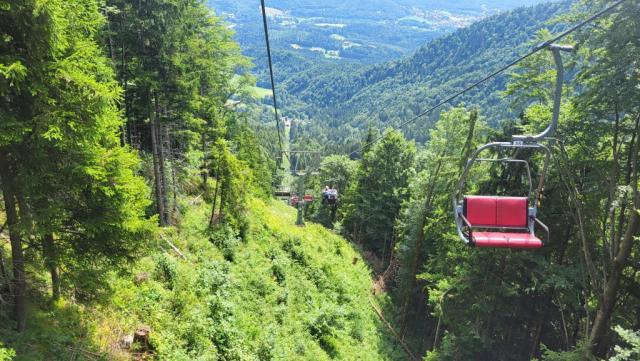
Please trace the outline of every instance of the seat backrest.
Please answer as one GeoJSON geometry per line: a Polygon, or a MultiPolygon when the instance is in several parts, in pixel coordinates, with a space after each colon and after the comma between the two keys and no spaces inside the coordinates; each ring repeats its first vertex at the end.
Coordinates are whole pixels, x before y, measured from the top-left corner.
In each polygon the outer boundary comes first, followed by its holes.
{"type": "Polygon", "coordinates": [[[527,228],[528,222],[528,197],[510,197],[488,196],[464,196],[463,213],[473,227],[477,227],[498,228],[502,227],[515,228],[527,228]]]}

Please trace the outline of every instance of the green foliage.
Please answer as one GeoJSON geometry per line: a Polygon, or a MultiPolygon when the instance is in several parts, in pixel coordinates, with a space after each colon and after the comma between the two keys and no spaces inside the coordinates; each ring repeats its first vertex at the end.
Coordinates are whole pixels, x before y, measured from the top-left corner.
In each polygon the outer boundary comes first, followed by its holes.
{"type": "MultiPolygon", "coordinates": [[[[228,260],[222,249],[212,243],[206,225],[210,204],[189,197],[191,204],[177,229],[163,229],[161,236],[179,249],[184,258],[163,242],[135,262],[127,270],[109,272],[107,279],[110,291],[97,302],[83,306],[60,302],[50,309],[34,312],[29,322],[35,326],[27,333],[20,335],[0,330],[3,339],[7,339],[22,359],[44,360],[68,359],[74,351],[70,346],[101,355],[106,359],[123,360],[130,358],[128,352],[110,346],[120,344],[123,337],[144,326],[149,328],[151,347],[157,358],[172,360],[245,360],[290,359],[308,360],[353,359],[353,355],[371,360],[405,360],[404,355],[369,305],[370,289],[370,270],[363,262],[353,263],[353,257],[360,257],[356,250],[343,239],[320,226],[309,223],[304,229],[294,226],[295,212],[289,207],[275,202],[266,204],[255,197],[249,201],[248,215],[252,223],[250,241],[236,243],[234,261],[228,260]],[[60,358],[50,358],[53,349],[60,358]]],[[[133,349],[140,349],[140,345],[133,345],[133,349]]]]}
{"type": "Polygon", "coordinates": [[[357,174],[357,162],[350,159],[346,156],[340,155],[334,155],[323,158],[319,168],[317,176],[311,177],[310,181],[306,183],[306,189],[315,189],[315,199],[318,199],[306,209],[306,214],[311,214],[310,219],[331,228],[334,222],[340,220],[342,214],[337,215],[333,208],[321,202],[322,196],[322,191],[326,185],[337,190],[339,197],[345,193],[348,188],[353,182],[357,174]]]}
{"type": "MultiPolygon", "coordinates": [[[[356,265],[351,262],[356,253],[344,240],[315,225],[308,225],[304,231],[293,225],[294,212],[286,206],[275,203],[266,205],[260,200],[251,199],[249,216],[253,223],[251,241],[237,244],[233,262],[226,260],[223,252],[209,242],[207,231],[195,232],[191,229],[183,229],[187,238],[171,239],[188,259],[177,258],[175,254],[159,253],[140,260],[130,272],[121,276],[114,274],[111,283],[115,291],[106,312],[112,314],[104,322],[114,327],[130,329],[146,323],[152,330],[152,345],[161,359],[305,359],[324,360],[332,358],[347,359],[356,354],[371,360],[404,359],[393,355],[396,347],[380,335],[385,333],[368,305],[370,281],[367,267],[361,263],[356,265]],[[132,281],[133,276],[150,268],[154,267],[153,277],[138,283],[132,281]],[[342,247],[342,255],[327,251],[342,247]]],[[[208,205],[203,203],[190,209],[183,220],[186,228],[192,222],[205,222],[208,205]]]]}
{"type": "Polygon", "coordinates": [[[609,359],[611,361],[628,361],[640,358],[640,332],[637,331],[627,330],[619,326],[615,326],[614,330],[624,342],[626,345],[616,345],[614,348],[615,354],[616,355],[609,359]]]}
{"type": "Polygon", "coordinates": [[[211,233],[210,238],[213,244],[217,246],[221,250],[223,254],[225,259],[229,261],[233,261],[235,257],[236,248],[240,241],[237,235],[237,232],[229,225],[225,223],[213,229],[210,233],[211,233]]]}
{"type": "Polygon", "coordinates": [[[0,345],[0,361],[11,361],[16,355],[15,351],[10,348],[4,348],[1,342],[0,345]]]}
{"type": "MultiPolygon", "coordinates": [[[[79,300],[91,300],[105,288],[100,279],[110,268],[123,266],[140,252],[153,232],[153,224],[144,218],[144,210],[148,204],[148,189],[143,179],[138,175],[139,163],[137,156],[129,149],[121,146],[118,132],[123,122],[117,107],[121,94],[112,69],[99,44],[99,34],[105,23],[97,1],[49,1],[30,0],[17,2],[2,8],[3,27],[0,31],[3,72],[0,82],[0,115],[3,119],[0,129],[0,155],[3,165],[1,185],[8,214],[18,206],[19,211],[14,217],[11,231],[16,279],[22,271],[22,239],[29,239],[34,246],[26,261],[37,265],[41,261],[51,274],[55,299],[61,286],[79,300]],[[66,270],[65,282],[59,280],[60,267],[66,270]]],[[[22,308],[25,302],[19,290],[15,300],[22,308]]],[[[23,316],[16,312],[19,324],[23,316]]]]}
{"type": "Polygon", "coordinates": [[[585,345],[580,345],[573,350],[565,351],[560,351],[556,352],[548,349],[545,345],[541,345],[542,352],[542,356],[541,360],[548,361],[593,361],[597,359],[594,356],[590,355],[585,345]]]}

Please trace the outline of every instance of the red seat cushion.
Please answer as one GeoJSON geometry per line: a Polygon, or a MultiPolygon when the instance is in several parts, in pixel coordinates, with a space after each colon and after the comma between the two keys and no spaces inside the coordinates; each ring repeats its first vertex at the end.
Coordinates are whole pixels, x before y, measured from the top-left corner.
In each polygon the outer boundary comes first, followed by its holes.
{"type": "Polygon", "coordinates": [[[497,216],[496,225],[499,227],[510,227],[527,228],[528,218],[528,199],[525,197],[497,197],[497,216]]]}
{"type": "Polygon", "coordinates": [[[470,224],[474,227],[499,228],[503,227],[514,228],[527,228],[528,224],[528,197],[509,197],[487,196],[466,196],[464,199],[464,213],[470,224]]]}
{"type": "Polygon", "coordinates": [[[464,213],[470,224],[474,226],[486,226],[493,227],[496,225],[497,217],[497,204],[496,197],[490,196],[468,196],[464,198],[465,205],[464,206],[464,213]]]}
{"type": "Polygon", "coordinates": [[[535,236],[528,233],[514,233],[492,232],[473,232],[472,237],[476,247],[487,248],[508,248],[531,249],[542,247],[542,241],[535,236]]]}

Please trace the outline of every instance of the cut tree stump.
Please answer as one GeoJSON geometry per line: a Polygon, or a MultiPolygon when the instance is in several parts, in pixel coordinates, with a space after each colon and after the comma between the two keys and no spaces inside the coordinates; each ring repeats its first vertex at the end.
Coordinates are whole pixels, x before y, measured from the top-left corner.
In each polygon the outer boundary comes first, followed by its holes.
{"type": "Polygon", "coordinates": [[[133,343],[138,345],[138,349],[141,351],[149,351],[149,339],[150,333],[151,331],[149,327],[145,326],[138,328],[135,332],[133,338],[133,343]]]}

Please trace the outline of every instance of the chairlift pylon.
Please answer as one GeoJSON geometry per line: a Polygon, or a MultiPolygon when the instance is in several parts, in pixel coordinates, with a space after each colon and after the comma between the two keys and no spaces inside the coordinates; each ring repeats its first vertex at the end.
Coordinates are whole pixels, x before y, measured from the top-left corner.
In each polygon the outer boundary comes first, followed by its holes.
{"type": "Polygon", "coordinates": [[[510,142],[492,142],[479,147],[468,160],[453,195],[453,206],[455,222],[459,237],[467,244],[475,247],[490,248],[533,249],[542,247],[544,242],[536,236],[535,229],[540,226],[545,232],[545,241],[549,239],[549,228],[537,218],[538,207],[551,155],[549,147],[541,142],[550,139],[556,131],[560,110],[564,73],[561,52],[573,51],[573,47],[561,45],[544,43],[540,47],[547,47],[552,53],[557,71],[554,98],[552,121],[545,130],[536,135],[514,135],[510,142]],[[464,187],[470,170],[477,162],[499,162],[505,164],[522,164],[525,168],[529,185],[528,195],[518,196],[464,195],[464,187]],[[531,170],[527,160],[516,158],[518,151],[524,149],[544,152],[543,166],[534,192],[532,184],[531,170]],[[498,158],[480,158],[481,153],[491,149],[516,152],[513,156],[498,158]]]}

